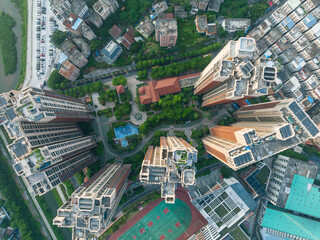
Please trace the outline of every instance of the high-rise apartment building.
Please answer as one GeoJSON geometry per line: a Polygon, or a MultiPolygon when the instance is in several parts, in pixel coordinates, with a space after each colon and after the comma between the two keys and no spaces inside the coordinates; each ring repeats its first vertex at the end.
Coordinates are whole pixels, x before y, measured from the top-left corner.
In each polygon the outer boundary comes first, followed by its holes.
{"type": "Polygon", "coordinates": [[[195,94],[203,94],[203,106],[210,106],[229,103],[241,99],[266,95],[273,93],[271,89],[271,84],[276,78],[277,74],[277,70],[273,67],[273,63],[266,58],[261,57],[258,60],[256,50],[254,38],[241,37],[238,41],[230,41],[218,54],[203,71],[199,79],[195,84],[195,94]]]}
{"type": "Polygon", "coordinates": [[[60,227],[72,228],[72,240],[80,240],[87,239],[89,233],[90,234],[97,236],[104,230],[109,223],[125,190],[127,186],[127,180],[130,173],[131,165],[111,164],[107,164],[87,182],[83,184],[72,194],[71,199],[58,209],[57,214],[52,223],[60,227]]]}
{"type": "Polygon", "coordinates": [[[182,138],[172,137],[161,137],[160,142],[160,147],[149,146],[143,162],[139,177],[141,182],[144,182],[150,184],[161,184],[161,197],[164,198],[166,203],[175,203],[175,191],[177,183],[181,183],[183,187],[195,184],[195,169],[194,165],[197,161],[197,155],[198,151],[182,138]]]}
{"type": "Polygon", "coordinates": [[[306,141],[310,138],[314,138],[319,136],[319,130],[317,126],[305,112],[297,103],[294,99],[286,99],[284,100],[245,106],[236,111],[234,115],[238,122],[229,126],[216,126],[211,128],[209,136],[202,139],[207,152],[214,156],[234,170],[237,170],[278,153],[306,141]]]}
{"type": "Polygon", "coordinates": [[[24,148],[22,144],[13,148],[10,144],[8,148],[16,157],[16,162],[13,166],[17,174],[21,176],[22,175],[26,178],[27,182],[37,196],[44,194],[87,166],[96,161],[96,157],[88,151],[97,146],[97,140],[92,136],[88,136],[86,137],[82,137],[38,148],[32,151],[30,148],[24,148]],[[24,153],[19,159],[16,155],[17,151],[24,153]]]}
{"type": "Polygon", "coordinates": [[[88,121],[93,119],[91,112],[83,102],[79,99],[71,97],[61,94],[53,92],[32,87],[28,87],[20,91],[12,91],[8,93],[2,94],[0,97],[4,99],[7,103],[6,104],[12,105],[14,110],[15,116],[14,120],[21,121],[25,120],[31,122],[39,123],[50,122],[77,122],[88,121]]]}
{"type": "Polygon", "coordinates": [[[85,137],[76,122],[92,120],[92,115],[90,111],[87,107],[81,100],[52,92],[31,87],[19,91],[12,91],[8,93],[4,93],[0,95],[0,122],[4,127],[7,132],[9,137],[15,141],[6,147],[14,158],[14,168],[17,174],[24,177],[28,186],[31,188],[35,195],[42,195],[84,168],[95,162],[97,158],[89,150],[97,146],[97,141],[94,135],[85,137]]]}

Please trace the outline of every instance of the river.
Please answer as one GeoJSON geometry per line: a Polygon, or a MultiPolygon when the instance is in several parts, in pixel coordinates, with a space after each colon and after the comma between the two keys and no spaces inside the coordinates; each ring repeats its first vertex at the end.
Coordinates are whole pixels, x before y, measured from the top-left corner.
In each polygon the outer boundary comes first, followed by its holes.
{"type": "Polygon", "coordinates": [[[21,38],[21,17],[18,9],[16,9],[10,0],[0,0],[0,11],[4,11],[15,19],[16,24],[13,30],[17,38],[17,42],[16,43],[18,59],[17,68],[16,73],[5,76],[4,71],[2,60],[2,58],[0,55],[0,93],[9,91],[15,88],[15,87],[19,80],[20,67],[21,59],[21,45],[22,47],[21,38]]]}

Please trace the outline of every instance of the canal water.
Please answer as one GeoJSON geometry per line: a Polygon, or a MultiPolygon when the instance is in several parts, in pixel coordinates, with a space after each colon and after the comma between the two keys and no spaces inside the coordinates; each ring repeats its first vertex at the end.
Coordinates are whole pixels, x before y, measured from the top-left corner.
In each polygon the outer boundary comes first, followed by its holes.
{"type": "Polygon", "coordinates": [[[15,88],[15,87],[19,80],[20,67],[21,57],[21,45],[22,47],[21,40],[21,17],[18,9],[16,9],[10,0],[0,0],[0,11],[4,11],[5,12],[15,19],[16,24],[13,30],[16,36],[17,40],[16,42],[18,62],[17,65],[17,69],[15,73],[5,76],[4,71],[2,59],[1,55],[0,58],[0,93],[9,91],[15,88]]]}

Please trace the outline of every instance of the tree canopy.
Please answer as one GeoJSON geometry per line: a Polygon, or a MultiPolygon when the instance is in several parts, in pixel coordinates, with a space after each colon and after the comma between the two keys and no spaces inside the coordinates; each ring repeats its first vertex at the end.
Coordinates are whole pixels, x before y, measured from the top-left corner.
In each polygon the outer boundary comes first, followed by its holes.
{"type": "Polygon", "coordinates": [[[11,74],[15,72],[17,67],[17,56],[16,41],[16,37],[12,29],[15,25],[16,23],[14,19],[9,15],[1,11],[0,16],[0,33],[1,31],[0,40],[0,52],[2,56],[2,60],[4,67],[4,71],[5,75],[11,74]]]}
{"type": "Polygon", "coordinates": [[[48,87],[55,90],[59,89],[63,89],[66,88],[66,87],[68,80],[61,75],[60,75],[58,70],[54,70],[50,75],[47,81],[48,87]]]}
{"type": "Polygon", "coordinates": [[[64,41],[65,41],[68,36],[68,33],[66,32],[64,32],[60,30],[55,30],[52,34],[51,38],[51,42],[55,47],[59,48],[64,41]]]}
{"type": "Polygon", "coordinates": [[[127,84],[127,79],[122,75],[118,76],[113,78],[112,83],[114,86],[121,85],[126,86],[127,84]]]}

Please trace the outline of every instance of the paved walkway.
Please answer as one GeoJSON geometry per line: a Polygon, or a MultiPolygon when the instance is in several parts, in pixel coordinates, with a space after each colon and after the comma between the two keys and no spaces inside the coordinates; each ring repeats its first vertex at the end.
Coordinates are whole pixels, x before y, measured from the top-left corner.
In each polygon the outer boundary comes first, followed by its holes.
{"type": "Polygon", "coordinates": [[[61,186],[64,184],[61,184],[56,187],[56,188],[61,199],[63,203],[64,204],[67,200],[64,195],[60,187],[61,186]]]}
{"type": "Polygon", "coordinates": [[[147,119],[147,115],[145,112],[139,111],[138,105],[137,105],[135,101],[136,97],[136,89],[138,84],[141,84],[141,82],[135,78],[137,78],[137,76],[131,76],[133,77],[128,77],[127,82],[128,88],[131,93],[133,101],[132,102],[132,106],[131,104],[132,110],[130,115],[130,119],[132,123],[138,126],[142,125],[147,119]],[[136,113],[140,113],[142,116],[143,117],[139,120],[136,119],[135,116],[136,113]]]}
{"type": "Polygon", "coordinates": [[[97,116],[97,122],[100,134],[100,136],[102,136],[104,147],[106,153],[114,157],[121,159],[135,155],[140,151],[142,150],[145,145],[153,136],[156,131],[184,131],[189,129],[191,130],[200,126],[203,126],[212,124],[211,121],[206,118],[200,119],[194,121],[189,124],[166,125],[161,125],[157,127],[152,129],[153,130],[148,133],[148,137],[144,138],[137,148],[136,147],[134,151],[127,153],[119,153],[108,144],[106,142],[103,136],[100,120],[97,116]]]}

